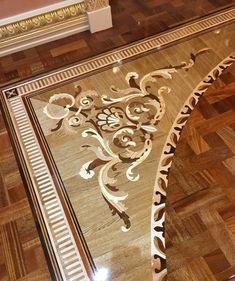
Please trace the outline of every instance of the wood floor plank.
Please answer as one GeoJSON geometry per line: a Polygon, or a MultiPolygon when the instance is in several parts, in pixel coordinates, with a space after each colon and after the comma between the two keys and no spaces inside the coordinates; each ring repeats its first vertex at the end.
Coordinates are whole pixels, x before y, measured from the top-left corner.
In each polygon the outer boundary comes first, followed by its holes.
{"type": "MultiPolygon", "coordinates": [[[[79,34],[1,58],[0,63],[0,86],[11,83],[72,63],[151,35],[177,25],[227,7],[235,2],[219,0],[213,1],[202,1],[198,0],[189,2],[178,0],[148,1],[111,1],[113,13],[114,28],[100,33],[94,36],[87,32],[79,34]]],[[[174,188],[175,194],[168,196],[178,207],[177,212],[171,208],[174,213],[171,220],[172,230],[165,234],[169,239],[166,244],[172,247],[176,244],[178,252],[172,248],[172,253],[175,257],[181,249],[178,243],[184,244],[184,240],[188,241],[185,248],[190,257],[181,256],[178,264],[181,268],[177,269],[173,262],[169,261],[172,271],[168,276],[180,281],[214,280],[213,274],[217,280],[223,280],[234,273],[235,265],[228,268],[225,260],[216,272],[216,257],[221,262],[223,255],[208,231],[205,223],[196,211],[197,208],[191,206],[197,197],[202,207],[209,202],[213,202],[213,206],[218,208],[221,216],[230,232],[234,234],[233,221],[233,215],[222,208],[229,203],[228,194],[235,199],[235,195],[231,185],[232,181],[229,177],[225,181],[227,188],[226,195],[219,196],[219,187],[213,192],[204,191],[206,200],[203,205],[202,190],[210,189],[213,184],[213,179],[218,173],[222,166],[212,174],[204,170],[194,174],[189,180],[182,176],[180,172],[183,168],[182,161],[175,176],[174,188]],[[194,246],[190,241],[191,237],[198,246],[196,253],[190,253],[194,246]],[[203,258],[201,257],[199,245],[204,245],[206,240],[210,240],[203,250],[203,258]],[[191,205],[184,201],[190,194],[194,195],[191,205]],[[178,178],[182,182],[182,186],[178,183],[178,178]],[[196,185],[189,186],[190,182],[196,185]],[[195,195],[196,191],[200,195],[195,195]]],[[[11,146],[1,114],[0,115],[0,227],[2,235],[0,241],[0,280],[46,281],[51,279],[31,211],[28,204],[11,146]],[[13,246],[8,240],[14,241],[13,246]]],[[[228,108],[231,113],[234,102],[225,101],[233,92],[231,87],[225,94],[222,89],[214,98],[212,94],[198,110],[198,115],[192,120],[199,126],[205,117],[215,116],[218,111],[224,112],[228,108]],[[201,112],[202,108],[206,109],[208,104],[213,104],[207,112],[201,112]]],[[[230,117],[224,113],[227,117],[220,121],[217,134],[227,146],[224,161],[230,166],[234,164],[229,159],[233,158],[234,151],[232,142],[233,138],[232,131],[234,125],[230,123],[230,117]],[[227,120],[229,130],[224,132],[223,121],[227,120]]],[[[209,152],[212,146],[195,128],[192,129],[191,140],[183,149],[191,148],[190,153],[184,152],[187,157],[191,157],[192,152],[197,156],[209,152]]],[[[219,185],[223,185],[223,175],[218,175],[219,185]]],[[[200,161],[198,166],[206,162],[210,164],[215,161],[215,157],[210,161],[200,161]]],[[[206,157],[216,155],[220,148],[212,153],[208,153],[206,157]]],[[[232,172],[224,164],[222,169],[232,172]]]]}
{"type": "Polygon", "coordinates": [[[47,266],[46,261],[42,247],[36,228],[30,207],[25,192],[23,184],[13,152],[9,138],[1,114],[0,115],[0,122],[1,126],[0,133],[0,281],[12,281],[17,280],[28,281],[35,280],[42,281],[52,280],[47,266]]]}
{"type": "Polygon", "coordinates": [[[224,9],[230,7],[235,4],[235,0],[212,0],[202,0],[187,1],[175,0],[174,1],[168,0],[161,1],[157,0],[130,0],[126,1],[118,0],[110,0],[112,12],[113,28],[108,29],[95,34],[92,34],[88,31],[42,45],[4,57],[0,59],[0,86],[10,82],[15,82],[28,77],[72,63],[79,61],[124,45],[167,30],[188,22],[224,9]]]}
{"type": "Polygon", "coordinates": [[[235,179],[234,175],[235,167],[235,115],[234,111],[235,71],[235,64],[230,69],[225,71],[221,76],[204,95],[189,118],[188,122],[182,132],[173,161],[169,178],[166,215],[166,238],[168,267],[169,271],[168,281],[183,280],[205,280],[228,281],[235,273],[235,179]],[[175,239],[173,234],[179,222],[181,222],[181,238],[186,236],[185,241],[175,239]],[[200,149],[198,143],[201,144],[203,139],[210,149],[200,149]],[[179,196],[179,190],[187,190],[187,196],[179,196]],[[197,240],[203,233],[207,233],[208,237],[197,240]],[[209,245],[213,246],[210,250],[209,245]]]}

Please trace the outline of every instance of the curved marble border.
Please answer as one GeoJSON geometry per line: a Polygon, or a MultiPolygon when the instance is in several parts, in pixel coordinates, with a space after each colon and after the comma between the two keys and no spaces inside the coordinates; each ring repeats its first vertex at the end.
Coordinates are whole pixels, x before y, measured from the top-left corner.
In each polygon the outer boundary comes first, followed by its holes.
{"type": "Polygon", "coordinates": [[[215,67],[198,85],[184,104],[181,110],[175,120],[167,137],[160,159],[157,171],[154,189],[151,219],[151,248],[153,272],[153,281],[167,281],[167,275],[166,260],[165,247],[164,227],[165,219],[165,209],[166,193],[169,174],[175,150],[180,138],[181,132],[187,121],[192,111],[195,107],[202,95],[221,74],[228,67],[235,61],[235,55],[230,55],[215,67]]]}

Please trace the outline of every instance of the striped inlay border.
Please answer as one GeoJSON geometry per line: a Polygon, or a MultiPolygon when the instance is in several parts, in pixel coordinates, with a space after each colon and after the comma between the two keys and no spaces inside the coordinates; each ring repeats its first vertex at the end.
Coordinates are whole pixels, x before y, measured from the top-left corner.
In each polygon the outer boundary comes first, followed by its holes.
{"type": "Polygon", "coordinates": [[[33,80],[25,83],[20,83],[17,87],[8,88],[8,91],[16,89],[18,94],[22,95],[38,91],[60,82],[64,82],[70,79],[75,78],[88,73],[114,64],[123,60],[131,58],[149,51],[163,47],[171,43],[206,30],[220,25],[220,24],[228,22],[235,19],[235,8],[233,8],[209,17],[168,32],[163,34],[154,36],[145,40],[127,46],[115,51],[102,55],[81,63],[79,63],[73,66],[33,80]]]}
{"type": "Polygon", "coordinates": [[[13,119],[15,120],[14,124],[20,144],[33,184],[45,225],[50,237],[50,240],[52,244],[54,254],[56,254],[56,258],[58,263],[63,280],[76,281],[85,281],[89,280],[88,276],[83,264],[81,256],[78,249],[62,206],[53,181],[35,135],[26,111],[25,110],[23,103],[20,97],[15,97],[10,100],[8,105],[13,119]]]}

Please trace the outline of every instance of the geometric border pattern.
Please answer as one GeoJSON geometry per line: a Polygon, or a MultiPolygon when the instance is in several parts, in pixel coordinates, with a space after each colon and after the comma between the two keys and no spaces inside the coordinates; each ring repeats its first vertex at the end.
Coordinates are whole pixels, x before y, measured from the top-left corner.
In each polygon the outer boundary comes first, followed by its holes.
{"type": "Polygon", "coordinates": [[[153,281],[167,281],[167,269],[166,264],[164,228],[165,218],[165,207],[168,178],[174,154],[181,132],[194,108],[203,94],[216,79],[221,75],[223,71],[235,61],[235,55],[231,55],[224,60],[213,69],[199,84],[187,100],[175,120],[167,137],[160,159],[157,171],[154,188],[152,209],[151,214],[151,247],[153,270],[153,281]]]}
{"type": "Polygon", "coordinates": [[[53,181],[34,132],[29,119],[22,100],[20,97],[15,97],[10,100],[9,105],[10,112],[14,113],[11,117],[15,119],[14,125],[17,133],[19,142],[27,164],[28,171],[33,182],[34,190],[41,211],[43,220],[50,238],[54,254],[58,257],[56,259],[59,264],[60,272],[62,276],[62,280],[81,281],[89,280],[77,247],[63,208],[60,201],[53,181]]]}
{"type": "Polygon", "coordinates": [[[207,18],[201,19],[195,22],[168,32],[158,35],[149,38],[105,54],[93,58],[86,61],[50,74],[34,79],[29,82],[21,83],[14,87],[7,89],[10,91],[14,90],[20,95],[30,93],[44,89],[54,84],[64,82],[69,80],[86,74],[117,63],[126,59],[129,59],[138,55],[161,48],[179,40],[220,25],[235,19],[235,8],[230,9],[211,16],[207,18]]]}

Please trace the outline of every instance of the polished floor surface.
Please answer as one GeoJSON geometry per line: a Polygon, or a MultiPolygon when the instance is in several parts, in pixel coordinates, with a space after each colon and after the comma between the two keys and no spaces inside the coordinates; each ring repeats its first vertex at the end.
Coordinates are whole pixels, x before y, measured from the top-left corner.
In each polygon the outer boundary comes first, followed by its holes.
{"type": "MultiPolygon", "coordinates": [[[[228,25],[209,33],[159,52],[154,53],[125,64],[120,63],[111,69],[63,86],[57,86],[52,90],[30,98],[32,104],[66,188],[94,260],[98,268],[109,267],[111,280],[135,281],[152,280],[150,245],[150,224],[151,202],[157,164],[168,133],[185,100],[190,96],[194,89],[212,69],[234,51],[234,25],[228,25]],[[113,167],[112,176],[103,177],[103,183],[115,194],[117,187],[128,194],[121,195],[125,200],[112,201],[112,196],[104,197],[97,176],[108,158],[97,161],[103,155],[98,151],[95,158],[94,149],[90,146],[98,144],[87,135],[86,141],[80,134],[91,127],[83,126],[76,132],[77,119],[73,119],[61,125],[60,119],[52,120],[51,115],[63,111],[63,105],[71,101],[71,97],[64,97],[63,102],[49,109],[47,115],[43,109],[48,105],[51,96],[66,93],[76,98],[80,95],[84,97],[90,94],[96,96],[94,89],[101,95],[115,98],[120,89],[126,89],[130,86],[139,89],[133,78],[137,71],[140,79],[145,75],[165,67],[165,72],[156,74],[160,84],[149,83],[158,98],[149,97],[139,110],[146,113],[151,122],[142,128],[143,138],[137,134],[139,140],[131,144],[136,151],[126,150],[127,155],[122,155],[123,143],[115,143],[118,148],[115,153],[124,157],[113,167]],[[158,96],[158,86],[171,87],[171,94],[164,88],[164,98],[166,106],[161,115],[152,120],[156,109],[160,109],[164,103],[158,96]],[[142,151],[144,157],[137,164],[137,173],[129,173],[129,179],[125,175],[128,168],[135,161],[124,162],[123,158],[137,159],[142,151]],[[125,211],[120,212],[112,203],[125,201],[125,211]],[[172,80],[159,77],[171,74],[172,80]],[[169,65],[177,70],[169,74],[169,65]],[[155,102],[150,110],[145,110],[154,100],[155,102]],[[116,92],[109,89],[113,84],[116,88],[116,92]],[[148,153],[144,156],[143,148],[148,149],[148,153]],[[118,176],[119,184],[113,183],[118,176]],[[145,146],[151,142],[151,149],[145,146]],[[125,81],[129,76],[129,86],[125,81]],[[140,180],[135,181],[140,174],[140,180]],[[89,166],[83,166],[89,162],[89,166]]],[[[1,280],[50,280],[45,260],[30,210],[27,205],[23,188],[3,121],[1,121],[0,140],[6,149],[0,151],[4,167],[1,166],[1,173],[4,189],[1,193],[2,208],[0,212],[4,218],[1,230],[3,242],[0,243],[2,249],[0,276],[1,280]],[[8,239],[15,241],[13,249],[8,239]],[[31,262],[34,256],[35,263],[31,262]],[[19,212],[15,213],[15,207],[19,212]],[[12,203],[13,209],[9,207],[12,203]]],[[[74,51],[73,39],[77,47],[77,37],[74,35],[69,46],[66,40],[61,48],[52,43],[10,56],[1,59],[1,80],[3,84],[25,78],[37,73],[89,56],[88,52],[83,57],[79,57],[83,52],[74,51]],[[53,52],[47,49],[52,46],[53,52]],[[48,57],[45,52],[51,52],[48,57]]],[[[221,262],[223,247],[211,248],[205,255],[198,252],[199,262],[189,252],[189,257],[179,261],[174,258],[177,251],[183,243],[175,248],[171,245],[179,241],[171,241],[167,234],[167,256],[169,253],[169,280],[181,280],[179,276],[187,267],[190,275],[183,280],[202,280],[199,275],[195,277],[195,269],[202,262],[206,269],[210,268],[211,272],[207,280],[225,280],[234,273],[232,259],[224,254],[229,263],[221,262]],[[222,265],[218,272],[217,266],[218,258],[222,265]],[[199,258],[203,256],[205,263],[199,258]]],[[[119,125],[123,103],[113,111],[108,107],[109,112],[98,103],[96,110],[90,115],[90,121],[95,120],[103,132],[103,141],[109,134],[109,129],[119,125]]],[[[189,134],[190,145],[196,155],[206,152],[212,147],[214,138],[209,136],[203,141],[200,137],[200,144],[195,144],[189,134]]],[[[220,112],[227,109],[231,103],[227,101],[219,105],[223,100],[219,98],[215,108],[220,112]]],[[[169,207],[168,216],[172,215],[171,211],[175,204],[186,204],[175,199],[173,191],[169,198],[173,197],[172,206],[169,207]]],[[[233,159],[231,155],[225,165],[228,170],[233,167],[233,159]]],[[[231,218],[230,210],[224,210],[223,220],[231,218]]],[[[113,44],[106,48],[108,44],[104,43],[98,52],[113,48],[113,44]]],[[[138,39],[130,35],[125,43],[120,35],[122,44],[138,39]]],[[[209,113],[205,110],[206,119],[214,117],[212,108],[209,113]]],[[[198,111],[205,109],[205,101],[202,98],[198,111]]],[[[174,239],[174,225],[170,225],[168,229],[174,239]]],[[[141,129],[141,122],[134,121],[135,129],[141,129]]],[[[218,141],[217,151],[224,146],[218,141]]],[[[130,108],[130,116],[139,112],[135,112],[130,108]]],[[[231,116],[227,115],[222,120],[228,120],[231,116]]],[[[222,2],[213,2],[213,5],[220,5],[222,2]]],[[[211,7],[212,3],[202,2],[211,7]]],[[[131,142],[130,138],[121,140],[131,142]]],[[[216,242],[223,238],[217,237],[216,242]]],[[[208,122],[203,128],[208,128],[208,122]]],[[[152,18],[147,13],[147,18],[152,18]]],[[[215,158],[217,153],[212,153],[215,158]]],[[[93,53],[94,47],[90,47],[93,53]]],[[[209,222],[204,221],[205,226],[209,222]]]]}
{"type": "Polygon", "coordinates": [[[0,113],[0,281],[23,280],[47,281],[51,280],[50,274],[46,262],[42,247],[31,211],[17,164],[11,144],[2,115],[0,113]]]}
{"type": "Polygon", "coordinates": [[[225,281],[235,274],[235,206],[234,201],[235,195],[234,191],[235,187],[235,100],[234,92],[235,88],[235,64],[232,65],[213,84],[200,99],[199,103],[193,111],[183,131],[179,142],[177,146],[169,178],[166,213],[166,248],[168,275],[168,281],[174,281],[196,280],[225,281]]]}
{"type": "Polygon", "coordinates": [[[235,4],[235,0],[197,0],[191,1],[173,0],[130,0],[126,1],[122,0],[111,0],[112,13],[113,19],[113,28],[91,35],[89,31],[85,32],[33,48],[10,55],[0,59],[0,85],[6,84],[10,82],[14,82],[44,72],[88,58],[101,53],[150,36],[213,13],[226,8],[235,4]]]}
{"type": "MultiPolygon", "coordinates": [[[[48,153],[51,153],[60,175],[92,257],[98,269],[108,268],[109,272],[109,280],[152,280],[153,269],[157,270],[154,280],[158,280],[165,270],[161,244],[164,240],[161,235],[161,224],[152,230],[152,244],[150,237],[150,228],[151,208],[154,216],[153,226],[158,221],[159,211],[151,206],[154,187],[157,195],[156,176],[156,167],[160,165],[160,157],[173,123],[181,121],[183,117],[177,117],[182,107],[193,107],[196,96],[211,84],[209,77],[217,77],[223,67],[230,63],[229,58],[234,49],[234,23],[161,51],[146,55],[127,63],[120,63],[112,68],[63,85],[52,82],[53,89],[44,91],[39,94],[29,94],[27,101],[33,123],[43,132],[42,136],[49,147],[48,153]],[[161,257],[161,268],[156,264],[161,257]],[[151,260],[154,256],[153,264],[155,268],[151,268],[151,260]],[[212,74],[205,78],[212,69],[212,74]],[[152,246],[152,257],[149,251],[152,246]]],[[[50,197],[52,193],[51,188],[46,188],[42,198],[50,197]]],[[[57,219],[57,214],[53,212],[53,219],[57,219]]],[[[26,85],[22,89],[29,89],[26,85]]],[[[63,249],[67,251],[66,244],[63,249]]],[[[58,217],[62,216],[60,211],[58,217]]],[[[50,214],[48,218],[50,224],[50,214]]]]}

